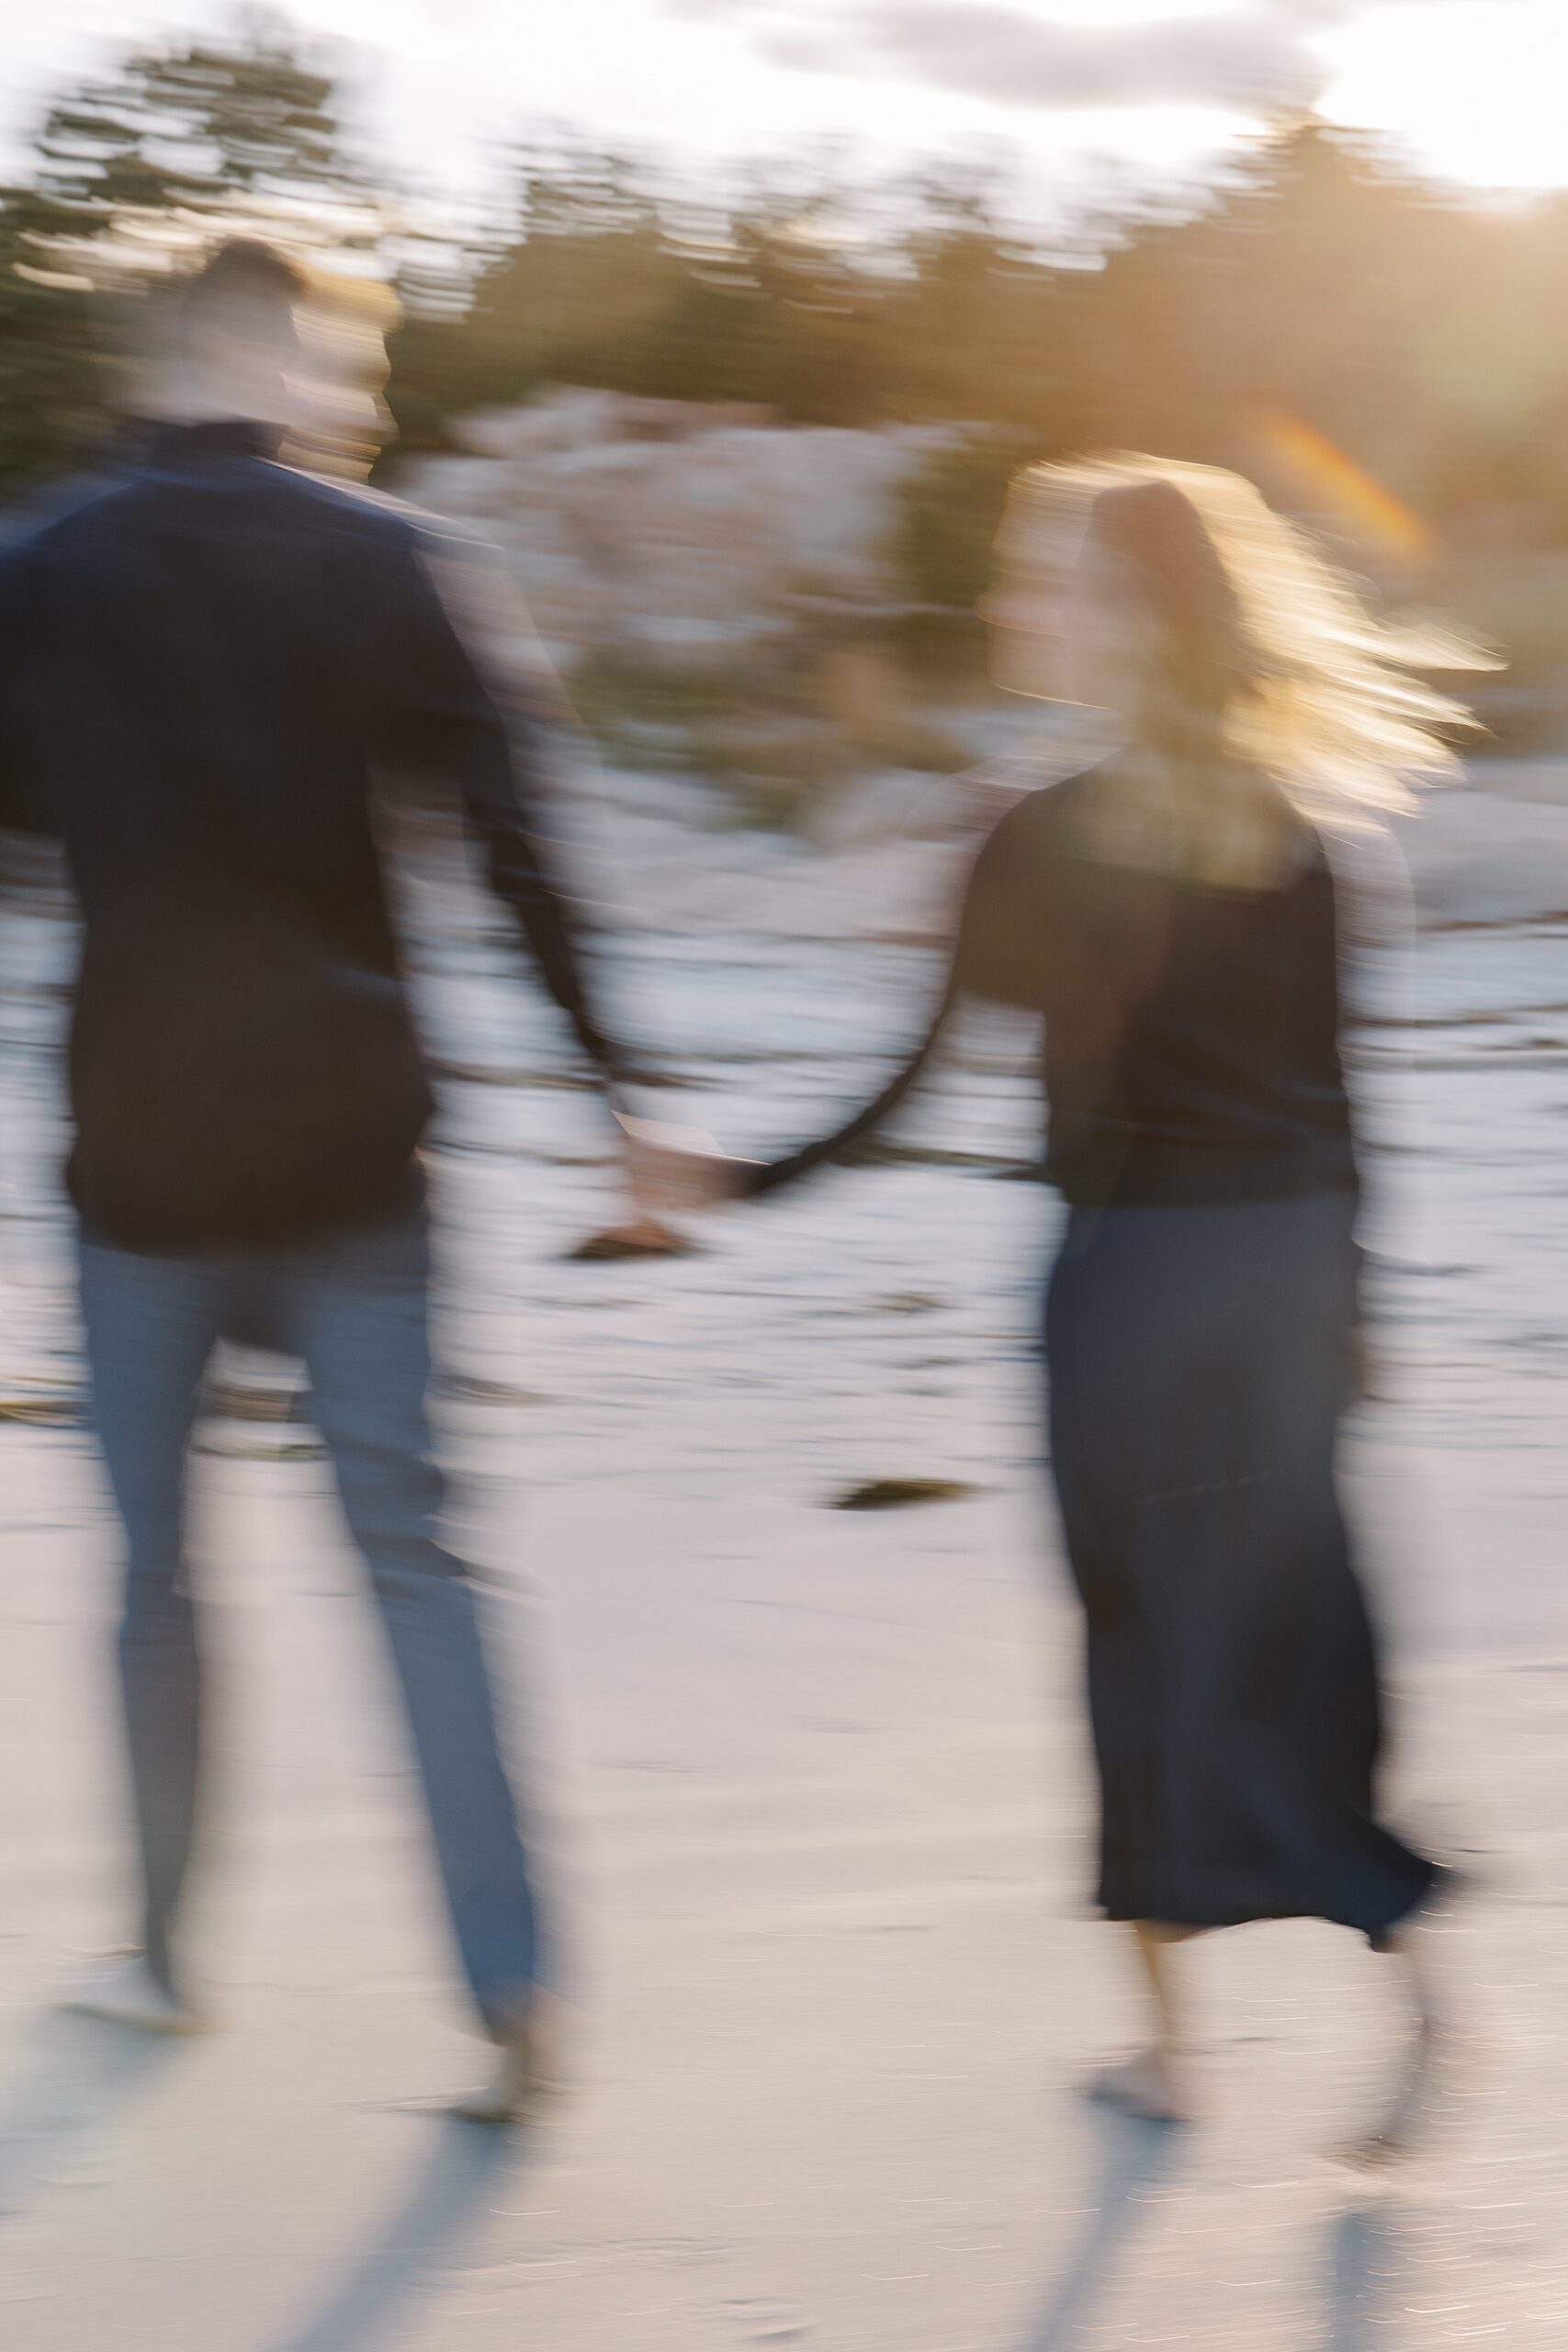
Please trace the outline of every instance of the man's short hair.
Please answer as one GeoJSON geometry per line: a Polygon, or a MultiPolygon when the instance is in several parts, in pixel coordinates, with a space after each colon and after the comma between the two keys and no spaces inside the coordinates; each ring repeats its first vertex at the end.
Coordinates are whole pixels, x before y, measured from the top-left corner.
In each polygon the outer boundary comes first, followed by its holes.
{"type": "Polygon", "coordinates": [[[305,275],[280,252],[260,239],[234,238],[223,243],[177,289],[175,299],[175,324],[185,339],[211,328],[228,328],[266,338],[287,339],[295,332],[295,307],[307,290],[305,275]]]}

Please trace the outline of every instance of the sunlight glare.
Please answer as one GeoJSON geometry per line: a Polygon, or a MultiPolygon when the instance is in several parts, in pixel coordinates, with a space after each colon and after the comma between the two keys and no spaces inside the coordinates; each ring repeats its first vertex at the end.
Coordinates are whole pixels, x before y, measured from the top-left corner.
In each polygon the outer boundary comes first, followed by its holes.
{"type": "Polygon", "coordinates": [[[1338,74],[1323,100],[1324,111],[1337,121],[1393,133],[1411,147],[1427,169],[1481,188],[1524,191],[1568,184],[1568,142],[1563,130],[1562,92],[1568,60],[1568,8],[1559,0],[1408,0],[1405,5],[1379,6],[1318,44],[1338,74]]]}

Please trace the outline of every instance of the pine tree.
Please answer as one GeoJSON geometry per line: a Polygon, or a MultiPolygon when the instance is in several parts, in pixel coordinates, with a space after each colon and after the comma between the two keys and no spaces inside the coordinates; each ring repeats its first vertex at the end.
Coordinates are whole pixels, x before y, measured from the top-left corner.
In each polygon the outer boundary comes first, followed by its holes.
{"type": "Polygon", "coordinates": [[[223,230],[275,237],[290,245],[366,243],[378,233],[378,208],[344,152],[332,77],[305,60],[287,33],[258,18],[237,42],[197,41],[134,52],[117,70],[85,82],[52,106],[35,140],[33,170],[0,193],[0,495],[59,459],[99,424],[113,388],[118,316],[144,284],[223,230]]]}

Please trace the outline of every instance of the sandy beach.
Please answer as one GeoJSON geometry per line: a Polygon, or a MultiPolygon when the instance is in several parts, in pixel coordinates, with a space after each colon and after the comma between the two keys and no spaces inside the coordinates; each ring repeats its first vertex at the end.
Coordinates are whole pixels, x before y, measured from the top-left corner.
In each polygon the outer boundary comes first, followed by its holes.
{"type": "MultiPolygon", "coordinates": [[[[1553,2352],[1564,2342],[1568,1747],[1568,790],[1555,769],[1485,774],[1406,831],[1424,912],[1412,1001],[1390,987],[1361,1055],[1371,1093],[1415,1084],[1422,1140],[1376,1170],[1407,1204],[1376,1268],[1382,1392],[1357,1418],[1348,1474],[1391,1649],[1397,1718],[1396,1813],[1477,1881],[1450,1932],[1487,2057],[1423,2165],[1370,2198],[1323,2155],[1369,2117],[1396,2057],[1392,1989],[1351,1938],[1307,1924],[1238,1930],[1201,1950],[1206,2120],[1180,2138],[1096,2117],[1074,2085],[1134,2029],[1133,1986],[1087,1904],[1089,1797],[1075,1625],[1040,1464],[1034,1324],[1055,1204],[1026,1181],[1036,1126],[1014,1034],[976,1027],[876,1167],[832,1173],[764,1213],[717,1218],[696,1255],[660,1264],[575,1264],[565,1253],[613,1209],[609,1135],[537,992],[522,990],[497,917],[450,882],[420,894],[421,993],[446,1081],[434,1176],[446,1226],[443,1403],[465,1539],[492,1584],[581,2020],[579,2091],[548,2130],[507,2138],[446,2120],[440,2102],[478,2076],[380,1660],[309,1423],[213,1422],[197,1459],[196,1544],[224,1698],[217,1829],[189,1936],[225,2030],[185,2046],[143,2045],[51,2009],[73,1965],[124,1938],[127,1913],[109,1665],[114,1540],[79,1401],[63,1223],[51,1189],[62,926],[41,914],[9,926],[0,956],[9,1193],[0,1272],[0,2333],[10,2352],[717,2352],[798,2345],[846,2352],[1427,2352],[1481,2342],[1553,2352]],[[955,1498],[885,1513],[832,1509],[857,1484],[913,1476],[953,1482],[955,1498]]],[[[886,1065],[934,978],[929,913],[952,883],[952,845],[903,839],[827,854],[676,821],[661,794],[623,779],[598,815],[643,906],[613,957],[616,1008],[665,1077],[649,1106],[755,1153],[810,1133],[886,1065]]]]}

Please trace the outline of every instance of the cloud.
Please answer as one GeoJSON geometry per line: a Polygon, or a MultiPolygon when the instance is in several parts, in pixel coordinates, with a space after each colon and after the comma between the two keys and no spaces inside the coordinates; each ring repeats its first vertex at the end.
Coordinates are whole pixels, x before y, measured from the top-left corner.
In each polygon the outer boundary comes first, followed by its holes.
{"type": "Polygon", "coordinates": [[[1253,113],[1313,104],[1328,82],[1329,70],[1310,46],[1311,36],[1358,13],[1366,0],[1264,0],[1248,9],[1099,25],[1056,21],[1001,0],[672,0],[673,11],[691,20],[729,23],[744,30],[760,55],[792,70],[914,81],[998,104],[1040,110],[1171,105],[1213,107],[1253,113]]]}

